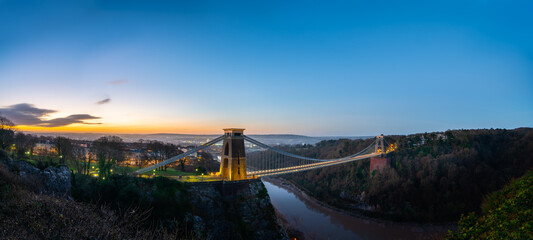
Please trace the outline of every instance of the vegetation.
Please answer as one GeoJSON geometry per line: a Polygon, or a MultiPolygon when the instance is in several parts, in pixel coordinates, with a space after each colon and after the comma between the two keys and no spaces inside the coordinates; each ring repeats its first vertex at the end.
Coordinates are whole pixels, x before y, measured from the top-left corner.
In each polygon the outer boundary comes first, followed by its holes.
{"type": "Polygon", "coordinates": [[[98,163],[99,173],[99,177],[102,178],[108,177],[111,173],[112,167],[118,163],[124,161],[125,157],[124,151],[125,149],[125,145],[123,141],[120,137],[114,136],[105,136],[95,140],[92,144],[91,151],[95,153],[98,163]]]}
{"type": "MultiPolygon", "coordinates": [[[[145,176],[155,175],[156,176],[183,176],[198,175],[198,173],[196,172],[183,172],[175,168],[159,169],[159,168],[154,171],[153,171],[145,173],[145,176]]],[[[125,174],[133,172],[141,168],[133,166],[115,166],[114,168],[117,173],[121,173],[125,174]]]]}
{"type": "Polygon", "coordinates": [[[450,232],[445,239],[533,239],[533,171],[529,171],[525,176],[512,182],[502,190],[490,194],[484,202],[482,206],[482,213],[481,217],[474,213],[461,217],[458,226],[458,230],[454,232],[450,232]]]}
{"type": "Polygon", "coordinates": [[[0,149],[4,150],[8,150],[14,142],[14,140],[15,126],[13,122],[6,118],[2,116],[0,116],[0,149]]]}
{"type": "MultiPolygon", "coordinates": [[[[314,170],[297,174],[282,176],[319,199],[335,206],[375,216],[394,220],[423,221],[455,221],[465,212],[478,211],[484,196],[503,187],[511,178],[520,176],[533,167],[533,129],[518,129],[512,130],[496,129],[484,130],[456,130],[443,133],[429,133],[404,136],[388,136],[385,141],[398,144],[398,150],[390,154],[391,162],[390,167],[381,171],[369,172],[369,160],[314,170]],[[361,204],[373,207],[371,213],[360,209],[361,204]]],[[[358,151],[369,145],[374,139],[367,140],[353,140],[323,141],[314,146],[307,145],[288,148],[286,149],[301,155],[319,158],[331,158],[345,156],[358,151]]]]}
{"type": "MultiPolygon", "coordinates": [[[[147,148],[150,149],[154,153],[155,157],[154,157],[157,162],[161,162],[172,157],[177,155],[183,153],[180,149],[179,151],[176,145],[170,144],[166,144],[162,142],[158,141],[151,141],[147,144],[147,148]]],[[[184,159],[180,159],[180,165],[182,172],[184,169],[184,159]]],[[[159,168],[163,170],[167,170],[168,166],[169,165],[165,165],[165,166],[159,168]]]]}
{"type": "Polygon", "coordinates": [[[162,223],[167,223],[173,219],[182,220],[189,206],[186,192],[187,188],[185,184],[177,181],[162,177],[157,177],[150,179],[141,178],[119,175],[111,175],[104,180],[97,179],[86,175],[78,174],[74,174],[72,180],[72,196],[75,200],[90,203],[95,203],[99,205],[107,206],[122,214],[133,209],[138,209],[135,211],[150,211],[148,224],[153,222],[162,223]]]}
{"type": "MultiPolygon", "coordinates": [[[[167,228],[153,225],[148,225],[146,220],[150,215],[150,211],[141,211],[140,208],[131,207],[126,210],[118,211],[104,204],[97,205],[89,203],[83,203],[35,193],[40,183],[16,176],[0,163],[0,238],[5,239],[170,239],[189,238],[193,235],[177,230],[171,231],[167,228]]],[[[0,159],[8,156],[0,150],[0,159]]]]}
{"type": "MultiPolygon", "coordinates": [[[[160,174],[170,176],[195,175],[185,179],[202,179],[209,169],[218,169],[212,156],[206,152],[200,152],[198,157],[192,157],[182,161],[181,169],[189,172],[180,171],[176,168],[160,168],[149,173],[153,178],[132,177],[127,174],[147,163],[159,162],[181,152],[177,146],[156,141],[132,143],[124,143],[121,138],[114,136],[106,136],[93,141],[79,141],[61,137],[37,137],[12,130],[6,130],[12,138],[6,138],[6,151],[0,149],[0,234],[0,238],[18,239],[189,239],[194,237],[224,234],[236,239],[251,239],[260,227],[262,236],[279,234],[271,205],[267,211],[256,208],[254,213],[238,210],[254,202],[260,208],[262,204],[244,199],[227,199],[217,193],[217,188],[198,196],[198,190],[209,186],[201,184],[190,193],[188,184],[167,178],[154,176],[160,174]],[[24,161],[43,170],[51,166],[68,165],[71,171],[70,177],[67,168],[51,168],[44,171],[39,171],[20,161],[24,161]],[[256,219],[262,223],[267,222],[266,228],[261,225],[251,225],[250,221],[242,219],[256,219]],[[54,189],[62,189],[61,193],[54,197],[43,194],[54,194],[54,189]],[[139,158],[138,165],[132,166],[139,158]],[[15,173],[8,171],[6,165],[15,173]],[[64,198],[65,194],[72,198],[64,198]]],[[[259,195],[264,198],[267,190],[263,189],[259,195]]]]}

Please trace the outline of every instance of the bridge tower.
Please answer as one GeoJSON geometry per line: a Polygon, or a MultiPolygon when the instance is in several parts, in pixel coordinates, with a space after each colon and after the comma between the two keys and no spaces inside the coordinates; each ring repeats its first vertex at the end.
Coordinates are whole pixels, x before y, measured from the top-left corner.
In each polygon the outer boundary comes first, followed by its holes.
{"type": "Polygon", "coordinates": [[[381,152],[382,156],[383,155],[386,153],[386,149],[384,145],[384,138],[383,134],[381,135],[376,136],[377,140],[375,147],[375,153],[381,152]]]}
{"type": "Polygon", "coordinates": [[[231,181],[238,180],[247,179],[246,170],[246,162],[245,147],[243,133],[245,129],[237,128],[229,128],[224,130],[224,136],[222,148],[222,152],[219,176],[231,181]]]}
{"type": "Polygon", "coordinates": [[[380,136],[376,136],[377,140],[375,147],[375,153],[381,153],[381,155],[379,156],[372,157],[370,160],[370,173],[371,173],[375,170],[382,170],[390,167],[390,162],[391,162],[390,158],[387,158],[385,154],[386,154],[386,149],[384,143],[384,139],[383,135],[378,135],[380,136]]]}

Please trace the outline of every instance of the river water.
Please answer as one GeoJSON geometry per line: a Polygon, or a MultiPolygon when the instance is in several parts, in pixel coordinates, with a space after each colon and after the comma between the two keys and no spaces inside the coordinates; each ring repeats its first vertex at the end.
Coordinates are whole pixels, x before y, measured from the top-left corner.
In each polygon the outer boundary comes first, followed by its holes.
{"type": "Polygon", "coordinates": [[[284,217],[288,221],[297,229],[305,234],[307,239],[367,239],[371,240],[378,239],[423,239],[435,235],[441,235],[444,230],[440,227],[424,226],[419,226],[415,224],[381,223],[351,216],[321,205],[315,201],[291,186],[277,181],[271,181],[263,180],[271,199],[273,205],[284,217]]]}

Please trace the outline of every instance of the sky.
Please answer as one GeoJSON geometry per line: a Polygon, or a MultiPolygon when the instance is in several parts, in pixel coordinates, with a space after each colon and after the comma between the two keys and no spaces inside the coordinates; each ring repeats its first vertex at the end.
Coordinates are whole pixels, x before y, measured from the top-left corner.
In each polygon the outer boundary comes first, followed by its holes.
{"type": "Polygon", "coordinates": [[[533,127],[533,1],[206,1],[46,1],[0,0],[0,115],[9,118],[23,131],[123,133],[188,133],[205,134],[222,133],[222,128],[241,127],[249,134],[287,133],[317,136],[363,136],[381,134],[405,134],[453,129],[533,127]]]}

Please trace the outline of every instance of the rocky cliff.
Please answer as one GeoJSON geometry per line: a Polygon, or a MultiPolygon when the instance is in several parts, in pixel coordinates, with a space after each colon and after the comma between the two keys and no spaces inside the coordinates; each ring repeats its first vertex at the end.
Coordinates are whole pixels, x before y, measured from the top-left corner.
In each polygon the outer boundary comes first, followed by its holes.
{"type": "Polygon", "coordinates": [[[287,235],[276,218],[275,213],[266,189],[261,180],[243,180],[245,181],[229,182],[195,183],[189,185],[190,201],[194,209],[191,211],[196,214],[193,218],[195,231],[201,238],[210,239],[235,239],[239,236],[245,239],[287,239],[287,235]]]}

